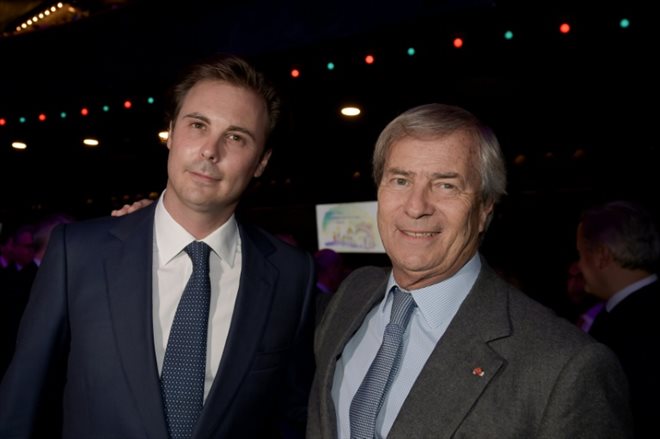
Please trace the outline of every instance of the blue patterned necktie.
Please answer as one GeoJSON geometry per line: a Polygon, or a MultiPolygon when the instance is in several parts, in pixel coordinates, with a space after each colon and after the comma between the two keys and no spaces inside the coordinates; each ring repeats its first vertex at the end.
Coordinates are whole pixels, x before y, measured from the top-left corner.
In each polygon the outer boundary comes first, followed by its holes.
{"type": "Polygon", "coordinates": [[[194,241],[183,250],[192,258],[193,270],[179,302],[173,322],[164,358],[161,379],[161,388],[170,438],[175,439],[190,438],[202,408],[203,402],[206,359],[208,318],[210,297],[209,262],[210,247],[202,241],[194,241]]]}
{"type": "Polygon", "coordinates": [[[415,305],[412,294],[403,292],[394,286],[394,296],[390,320],[385,329],[382,344],[365,377],[352,401],[350,408],[350,427],[352,439],[370,439],[374,437],[376,420],[383,403],[384,397],[397,373],[400,363],[402,340],[408,323],[415,305]]]}

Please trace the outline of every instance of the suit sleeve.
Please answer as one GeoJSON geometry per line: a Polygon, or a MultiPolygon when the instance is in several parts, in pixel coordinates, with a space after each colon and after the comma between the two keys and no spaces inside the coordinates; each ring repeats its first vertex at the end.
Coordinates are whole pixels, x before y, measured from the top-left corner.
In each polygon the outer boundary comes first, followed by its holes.
{"type": "Polygon", "coordinates": [[[288,438],[300,438],[304,437],[308,412],[307,407],[309,394],[315,368],[313,349],[313,344],[315,317],[315,302],[314,297],[315,274],[313,261],[310,255],[305,253],[304,266],[296,268],[299,272],[304,273],[304,304],[301,310],[297,335],[287,374],[288,389],[285,393],[285,403],[286,411],[284,415],[286,422],[284,436],[288,438]]]}
{"type": "Polygon", "coordinates": [[[629,396],[626,378],[620,364],[611,350],[604,345],[597,343],[593,343],[586,346],[569,360],[559,375],[549,399],[537,437],[547,439],[562,437],[603,438],[633,438],[629,402],[629,396]]]}
{"type": "Polygon", "coordinates": [[[52,431],[59,427],[66,356],[68,343],[68,333],[66,297],[66,254],[64,242],[64,227],[60,226],[53,231],[46,254],[33,283],[29,301],[21,320],[14,357],[0,384],[0,438],[26,438],[39,433],[38,428],[52,431]]]}

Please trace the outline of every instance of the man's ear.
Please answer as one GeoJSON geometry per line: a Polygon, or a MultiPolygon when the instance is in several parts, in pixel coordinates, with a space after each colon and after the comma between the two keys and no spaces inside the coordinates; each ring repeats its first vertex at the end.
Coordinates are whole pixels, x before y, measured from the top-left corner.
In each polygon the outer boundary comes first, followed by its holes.
{"type": "Polygon", "coordinates": [[[606,268],[610,264],[615,262],[613,255],[610,249],[605,245],[600,245],[595,249],[594,253],[596,260],[597,266],[601,269],[606,268]]]}
{"type": "Polygon", "coordinates": [[[167,142],[166,144],[168,149],[172,148],[171,147],[171,141],[172,137],[173,125],[171,121],[170,121],[168,129],[168,133],[167,142]]]}
{"type": "Polygon", "coordinates": [[[482,203],[482,207],[480,208],[479,229],[479,233],[483,233],[487,229],[493,214],[494,204],[492,201],[487,201],[482,203]]]}
{"type": "Polygon", "coordinates": [[[261,176],[265,170],[272,153],[272,149],[269,149],[264,152],[260,161],[258,164],[256,169],[254,175],[255,178],[261,176]]]}

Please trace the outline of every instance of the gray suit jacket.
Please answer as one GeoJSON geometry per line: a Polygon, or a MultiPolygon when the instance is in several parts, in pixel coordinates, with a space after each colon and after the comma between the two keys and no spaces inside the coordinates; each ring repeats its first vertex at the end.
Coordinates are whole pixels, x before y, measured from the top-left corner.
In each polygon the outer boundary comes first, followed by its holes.
{"type": "MultiPolygon", "coordinates": [[[[62,437],[74,439],[111,438],[134,439],[164,439],[167,434],[154,348],[152,305],[152,258],[154,205],[120,218],[101,218],[60,227],[53,232],[44,261],[39,269],[21,325],[14,359],[0,386],[0,438],[28,438],[40,424],[39,409],[55,414],[56,408],[47,406],[44,390],[52,385],[60,392],[53,398],[62,402],[62,437]],[[56,367],[63,360],[67,367],[56,367]]],[[[239,223],[243,262],[239,288],[227,341],[215,379],[193,434],[194,439],[221,438],[272,437],[272,426],[286,415],[290,419],[304,414],[309,388],[306,377],[312,362],[313,296],[314,274],[312,256],[258,229],[239,223]]],[[[44,437],[55,438],[60,435],[55,431],[46,431],[44,437]]]]}
{"type": "MultiPolygon", "coordinates": [[[[630,437],[630,418],[627,383],[619,363],[611,351],[502,280],[484,263],[478,279],[425,365],[403,405],[390,431],[389,438],[621,438],[630,437]],[[475,373],[478,367],[484,374],[475,373]]],[[[315,348],[317,370],[310,397],[307,435],[308,439],[337,437],[335,410],[331,394],[336,362],[348,341],[360,326],[366,314],[383,298],[389,271],[374,266],[355,270],[344,282],[331,302],[316,333],[315,348]]]]}

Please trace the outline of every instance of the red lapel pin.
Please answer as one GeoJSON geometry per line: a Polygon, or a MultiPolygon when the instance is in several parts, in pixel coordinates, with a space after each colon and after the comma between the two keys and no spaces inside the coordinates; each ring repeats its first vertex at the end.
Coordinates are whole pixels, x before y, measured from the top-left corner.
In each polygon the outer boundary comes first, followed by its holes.
{"type": "Polygon", "coordinates": [[[484,371],[481,367],[477,367],[472,370],[472,374],[479,377],[483,377],[485,373],[484,371]]]}

